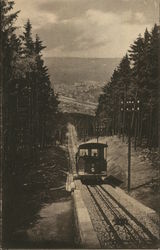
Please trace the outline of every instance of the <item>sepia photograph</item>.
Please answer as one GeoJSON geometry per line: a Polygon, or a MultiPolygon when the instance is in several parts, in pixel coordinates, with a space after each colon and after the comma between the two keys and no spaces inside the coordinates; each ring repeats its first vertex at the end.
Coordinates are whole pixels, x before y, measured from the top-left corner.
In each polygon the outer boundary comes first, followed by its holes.
{"type": "Polygon", "coordinates": [[[160,141],[159,137],[160,123],[160,0],[0,0],[0,133],[1,157],[0,180],[0,249],[7,250],[18,249],[160,249],[160,141]]]}

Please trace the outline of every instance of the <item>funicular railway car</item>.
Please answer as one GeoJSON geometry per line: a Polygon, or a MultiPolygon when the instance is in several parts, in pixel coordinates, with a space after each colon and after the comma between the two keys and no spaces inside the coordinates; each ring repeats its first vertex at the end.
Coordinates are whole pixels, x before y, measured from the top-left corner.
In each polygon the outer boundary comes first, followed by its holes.
{"type": "Polygon", "coordinates": [[[106,144],[100,143],[84,143],[86,144],[81,144],[78,149],[78,151],[76,155],[76,166],[78,178],[82,180],[93,179],[100,179],[103,177],[107,176],[107,160],[106,162],[107,156],[107,148],[108,146],[106,142],[106,144]]]}

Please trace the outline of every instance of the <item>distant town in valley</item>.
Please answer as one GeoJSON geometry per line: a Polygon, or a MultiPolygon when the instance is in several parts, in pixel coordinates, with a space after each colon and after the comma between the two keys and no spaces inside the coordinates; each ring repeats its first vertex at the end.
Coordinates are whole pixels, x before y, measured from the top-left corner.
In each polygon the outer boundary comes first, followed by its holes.
{"type": "Polygon", "coordinates": [[[45,61],[48,67],[55,93],[58,93],[60,101],[61,101],[59,107],[64,112],[76,112],[81,113],[90,114],[94,115],[100,94],[102,93],[102,89],[110,78],[114,70],[118,65],[120,61],[120,58],[59,58],[51,57],[49,58],[45,58],[45,61]],[[66,97],[71,98],[66,100],[66,97]]]}

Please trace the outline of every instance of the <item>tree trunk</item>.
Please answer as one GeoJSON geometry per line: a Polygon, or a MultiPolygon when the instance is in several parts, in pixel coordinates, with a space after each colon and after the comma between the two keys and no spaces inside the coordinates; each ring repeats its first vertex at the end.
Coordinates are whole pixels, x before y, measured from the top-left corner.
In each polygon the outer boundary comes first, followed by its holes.
{"type": "Polygon", "coordinates": [[[135,123],[134,136],[134,148],[136,152],[137,144],[137,134],[138,120],[136,115],[135,117],[135,123]]]}

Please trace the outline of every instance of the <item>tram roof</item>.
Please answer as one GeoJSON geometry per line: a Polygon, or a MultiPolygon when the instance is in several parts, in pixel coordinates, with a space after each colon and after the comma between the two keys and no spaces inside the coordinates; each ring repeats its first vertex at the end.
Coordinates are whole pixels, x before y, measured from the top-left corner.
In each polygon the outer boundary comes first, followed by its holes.
{"type": "Polygon", "coordinates": [[[95,148],[103,148],[108,147],[108,145],[103,143],[84,143],[80,145],[79,144],[79,149],[87,149],[90,148],[88,149],[95,148]]]}

